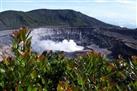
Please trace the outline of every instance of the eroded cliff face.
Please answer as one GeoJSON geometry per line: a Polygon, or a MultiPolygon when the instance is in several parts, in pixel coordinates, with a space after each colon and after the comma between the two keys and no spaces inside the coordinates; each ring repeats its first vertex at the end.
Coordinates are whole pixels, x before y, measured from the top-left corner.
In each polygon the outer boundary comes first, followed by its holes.
{"type": "MultiPolygon", "coordinates": [[[[32,36],[36,37],[36,34],[38,38],[39,36],[39,40],[51,40],[55,42],[60,42],[64,40],[64,39],[69,40],[73,40],[79,46],[83,46],[84,48],[84,50],[79,51],[82,52],[86,52],[90,50],[93,50],[100,53],[104,55],[106,55],[112,58],[117,58],[120,53],[123,57],[129,57],[133,55],[137,55],[137,43],[136,36],[137,30],[121,29],[123,28],[115,29],[94,28],[88,27],[46,27],[44,28],[38,28],[32,29],[32,32],[36,31],[35,32],[32,36]],[[122,30],[123,34],[121,32],[122,30]]],[[[0,48],[1,46],[10,45],[11,43],[11,38],[9,34],[11,34],[12,31],[10,30],[0,31],[0,48]]],[[[76,53],[78,52],[73,52],[73,54],[76,53]]],[[[38,43],[34,44],[37,45],[37,44],[38,43]]]]}
{"type": "MultiPolygon", "coordinates": [[[[12,44],[11,43],[11,38],[9,35],[12,31],[12,29],[17,29],[22,26],[26,26],[30,28],[36,28],[31,30],[37,30],[37,37],[41,40],[51,40],[57,42],[59,42],[65,39],[67,39],[64,41],[68,43],[68,44],[73,43],[73,47],[77,47],[82,46],[85,48],[81,51],[90,50],[94,50],[101,53],[105,55],[109,55],[111,57],[116,57],[120,54],[126,57],[128,57],[132,55],[137,55],[137,29],[133,29],[121,28],[121,27],[108,24],[94,18],[88,16],[79,12],[72,10],[54,10],[40,9],[36,10],[33,10],[28,12],[14,11],[9,11],[1,12],[0,15],[0,48],[6,45],[12,44]],[[38,28],[39,27],[46,27],[44,28],[38,28]],[[67,40],[72,40],[70,41],[66,41],[67,40]]],[[[40,44],[38,43],[33,43],[36,44],[40,44]]],[[[56,43],[51,43],[54,44],[56,43]]]]}
{"type": "MultiPolygon", "coordinates": [[[[111,29],[106,29],[94,28],[86,27],[88,28],[83,27],[79,28],[75,27],[72,28],[68,27],[62,28],[64,27],[60,27],[58,28],[55,27],[51,28],[42,28],[34,29],[34,31],[38,31],[38,35],[40,36],[40,40],[51,40],[60,42],[61,41],[65,39],[70,40],[70,39],[75,41],[78,45],[83,46],[84,46],[84,50],[94,50],[101,53],[101,54],[108,55],[110,57],[116,58],[120,53],[123,57],[130,57],[132,55],[136,55],[137,53],[137,41],[134,36],[129,36],[126,34],[122,34],[118,32],[123,30],[124,29],[119,29],[119,31],[115,31],[111,29]]],[[[130,31],[125,29],[124,32],[130,31]]]]}

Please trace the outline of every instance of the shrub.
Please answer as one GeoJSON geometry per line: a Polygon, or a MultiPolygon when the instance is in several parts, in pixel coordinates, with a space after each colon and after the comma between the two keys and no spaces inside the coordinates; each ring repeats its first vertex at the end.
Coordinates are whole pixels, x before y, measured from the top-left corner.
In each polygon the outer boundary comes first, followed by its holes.
{"type": "Polygon", "coordinates": [[[19,31],[13,32],[12,36],[13,38],[12,51],[14,55],[14,57],[6,56],[5,58],[3,55],[3,60],[0,64],[0,90],[7,91],[136,91],[137,89],[137,57],[135,56],[132,57],[132,60],[125,60],[122,58],[120,58],[114,61],[110,61],[103,57],[99,54],[94,52],[93,51],[84,56],[80,56],[76,58],[71,59],[64,56],[63,52],[61,52],[53,53],[52,51],[48,52],[44,52],[44,53],[40,55],[31,51],[31,37],[29,37],[29,33],[30,33],[27,28],[23,27],[19,31]]]}

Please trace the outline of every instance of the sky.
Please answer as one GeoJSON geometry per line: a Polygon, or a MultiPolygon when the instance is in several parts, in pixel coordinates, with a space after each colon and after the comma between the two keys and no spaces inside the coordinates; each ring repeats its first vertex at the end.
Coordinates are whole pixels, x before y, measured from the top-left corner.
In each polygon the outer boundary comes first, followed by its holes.
{"type": "Polygon", "coordinates": [[[0,0],[0,12],[8,10],[9,10],[28,11],[36,9],[71,9],[82,12],[83,13],[87,15],[98,19],[107,23],[108,23],[125,27],[132,28],[137,28],[137,1],[135,0],[0,0]]]}

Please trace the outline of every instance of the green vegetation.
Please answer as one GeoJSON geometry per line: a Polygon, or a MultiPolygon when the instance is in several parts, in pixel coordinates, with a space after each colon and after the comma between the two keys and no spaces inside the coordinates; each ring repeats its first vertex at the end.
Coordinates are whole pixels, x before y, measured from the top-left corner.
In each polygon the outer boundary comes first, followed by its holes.
{"type": "Polygon", "coordinates": [[[3,60],[0,64],[0,91],[136,91],[137,89],[137,57],[135,56],[132,57],[132,60],[125,60],[121,58],[118,59],[112,62],[101,56],[101,55],[94,52],[91,52],[84,56],[78,56],[77,58],[71,59],[65,57],[63,53],[59,52],[60,53],[45,52],[41,55],[32,52],[31,47],[31,37],[29,37],[29,33],[28,29],[24,28],[21,28],[20,31],[17,31],[12,34],[13,39],[12,50],[14,54],[14,57],[6,56],[3,55],[3,60]]]}
{"type": "Polygon", "coordinates": [[[1,12],[0,15],[0,30],[14,29],[19,27],[22,26],[27,26],[32,28],[36,27],[36,28],[40,27],[49,26],[59,26],[66,27],[64,26],[73,27],[98,27],[96,28],[103,27],[117,27],[112,25],[104,23],[94,18],[88,16],[76,11],[72,10],[66,10],[68,9],[62,10],[53,10],[43,9],[39,9],[37,10],[33,10],[28,12],[14,11],[9,11],[1,12]]]}

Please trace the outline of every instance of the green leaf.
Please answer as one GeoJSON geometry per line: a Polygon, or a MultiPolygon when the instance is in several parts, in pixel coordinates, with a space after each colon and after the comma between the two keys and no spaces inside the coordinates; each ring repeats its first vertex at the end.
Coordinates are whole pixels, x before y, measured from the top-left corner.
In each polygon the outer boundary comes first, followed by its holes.
{"type": "Polygon", "coordinates": [[[19,84],[18,89],[18,91],[23,91],[23,89],[19,84]]]}
{"type": "Polygon", "coordinates": [[[38,91],[38,90],[35,86],[34,88],[33,86],[32,91],[38,91]]]}
{"type": "Polygon", "coordinates": [[[1,68],[0,69],[0,73],[5,73],[5,70],[1,68]]]}
{"type": "Polygon", "coordinates": [[[30,84],[27,89],[27,91],[33,91],[33,88],[30,84]]]}
{"type": "Polygon", "coordinates": [[[32,70],[31,77],[33,79],[35,79],[37,77],[37,73],[35,69],[33,72],[32,70]]]}

